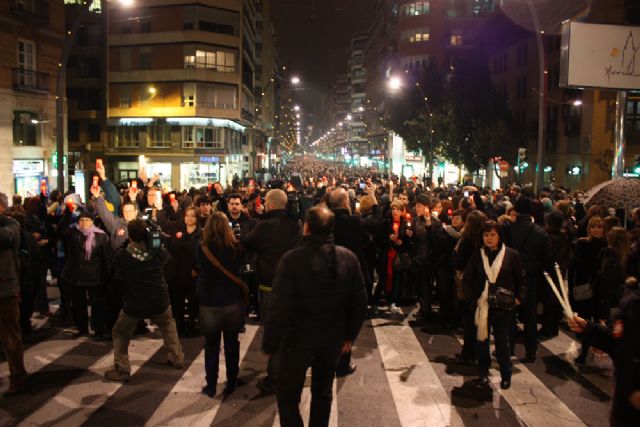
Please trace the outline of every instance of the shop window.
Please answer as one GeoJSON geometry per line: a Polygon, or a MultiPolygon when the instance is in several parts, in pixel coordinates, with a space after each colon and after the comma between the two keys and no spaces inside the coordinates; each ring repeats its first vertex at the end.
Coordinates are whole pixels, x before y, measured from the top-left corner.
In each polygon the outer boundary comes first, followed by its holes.
{"type": "Polygon", "coordinates": [[[13,121],[13,141],[15,146],[37,146],[37,116],[35,113],[19,111],[15,111],[13,121]]]}

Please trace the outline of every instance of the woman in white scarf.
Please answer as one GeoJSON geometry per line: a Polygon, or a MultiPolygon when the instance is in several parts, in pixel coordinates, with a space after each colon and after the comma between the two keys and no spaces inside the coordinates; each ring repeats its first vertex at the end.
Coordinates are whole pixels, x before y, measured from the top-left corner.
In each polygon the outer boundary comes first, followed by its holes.
{"type": "Polygon", "coordinates": [[[491,384],[488,377],[491,360],[489,349],[489,331],[493,330],[495,340],[496,354],[500,366],[501,380],[500,385],[502,389],[510,389],[512,368],[510,357],[511,350],[510,339],[510,331],[513,320],[513,310],[519,302],[519,298],[523,291],[525,278],[523,266],[519,254],[502,243],[497,223],[493,221],[488,221],[484,224],[483,235],[483,247],[479,249],[470,261],[464,273],[465,294],[470,305],[475,307],[475,323],[477,327],[477,353],[481,382],[486,385],[491,384]],[[498,302],[495,297],[497,289],[508,297],[498,302]],[[504,301],[509,299],[509,295],[514,299],[513,304],[509,304],[505,307],[504,301]]]}

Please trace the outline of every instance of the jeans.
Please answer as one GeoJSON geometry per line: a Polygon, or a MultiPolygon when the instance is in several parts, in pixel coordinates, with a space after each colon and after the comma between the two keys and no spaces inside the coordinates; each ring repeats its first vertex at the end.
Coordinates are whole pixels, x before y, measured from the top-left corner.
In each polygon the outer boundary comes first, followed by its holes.
{"type": "Polygon", "coordinates": [[[72,284],[72,298],[75,322],[80,333],[87,333],[89,324],[87,308],[87,292],[90,300],[92,316],[92,323],[96,336],[102,336],[104,332],[105,318],[105,305],[103,288],[101,286],[93,287],[83,287],[72,284]]]}
{"type": "Polygon", "coordinates": [[[20,315],[19,308],[19,297],[5,297],[0,299],[0,337],[9,368],[11,383],[22,381],[26,375],[26,371],[24,365],[24,358],[23,347],[19,322],[20,315]]]}
{"type": "MultiPolygon", "coordinates": [[[[510,380],[512,373],[512,365],[510,357],[511,350],[510,341],[510,336],[513,313],[499,313],[496,315],[490,310],[489,314],[488,325],[493,331],[495,342],[496,356],[498,360],[502,380],[510,380]]],[[[480,375],[488,375],[491,361],[489,346],[489,339],[482,341],[477,341],[477,356],[480,375]]]]}
{"type": "Polygon", "coordinates": [[[323,427],[328,426],[330,417],[332,398],[332,390],[335,373],[336,362],[340,352],[340,346],[315,349],[298,349],[285,346],[281,348],[280,354],[282,365],[276,391],[281,427],[304,427],[299,407],[302,390],[305,382],[307,369],[311,367],[312,371],[311,394],[311,407],[308,427],[323,427]]]}
{"type": "Polygon", "coordinates": [[[222,337],[224,337],[224,349],[227,381],[234,384],[239,374],[239,362],[240,347],[238,339],[238,332],[219,331],[205,335],[205,370],[207,385],[215,387],[218,377],[219,366],[220,344],[222,337]]]}
{"type": "MultiPolygon", "coordinates": [[[[112,330],[112,334],[114,350],[114,364],[117,369],[126,372],[130,372],[130,365],[128,353],[128,347],[139,319],[128,315],[122,310],[112,330]]],[[[151,316],[151,321],[159,327],[164,341],[164,345],[169,353],[169,361],[175,365],[179,365],[184,363],[184,356],[177,332],[176,325],[171,313],[171,307],[168,307],[163,313],[157,315],[151,316]]]]}

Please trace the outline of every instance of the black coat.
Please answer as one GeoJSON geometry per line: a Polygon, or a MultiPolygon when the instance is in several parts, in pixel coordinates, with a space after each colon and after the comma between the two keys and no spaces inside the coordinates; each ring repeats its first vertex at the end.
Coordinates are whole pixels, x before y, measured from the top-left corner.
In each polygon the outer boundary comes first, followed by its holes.
{"type": "Polygon", "coordinates": [[[348,209],[334,209],[335,218],[335,222],[333,234],[336,245],[342,246],[352,251],[357,257],[366,283],[370,283],[372,278],[368,268],[364,251],[364,241],[365,233],[362,219],[360,217],[351,215],[348,209]]]}
{"type": "Polygon", "coordinates": [[[200,242],[202,237],[202,230],[197,226],[193,233],[187,233],[185,224],[181,224],[171,236],[168,242],[168,250],[172,256],[165,269],[165,273],[168,283],[174,286],[187,286],[190,282],[195,282],[195,278],[192,277],[192,271],[196,269],[196,249],[200,242]]]}
{"type": "Polygon", "coordinates": [[[598,281],[595,286],[596,312],[596,319],[608,321],[610,320],[611,309],[617,306],[623,293],[624,282],[626,277],[624,267],[619,259],[608,249],[608,248],[603,250],[601,269],[598,281]]]}
{"type": "MultiPolygon", "coordinates": [[[[243,301],[243,293],[241,287],[212,264],[206,256],[199,244],[196,250],[196,264],[199,273],[196,284],[196,295],[200,304],[209,307],[218,307],[235,304],[243,301]]],[[[242,253],[239,247],[235,250],[231,247],[219,248],[214,243],[210,243],[208,248],[217,261],[231,273],[238,276],[243,260],[242,253]]]]}
{"type": "Polygon", "coordinates": [[[588,283],[594,284],[598,272],[601,264],[600,256],[606,242],[602,239],[590,239],[582,238],[577,241],[570,271],[569,282],[571,286],[582,285],[588,283]]]}
{"type": "Polygon", "coordinates": [[[430,225],[427,225],[424,217],[418,217],[413,220],[412,226],[413,233],[413,240],[412,255],[413,263],[429,271],[432,271],[444,264],[445,260],[450,258],[450,249],[447,253],[445,249],[446,244],[444,232],[442,224],[439,220],[432,217],[430,225]]]}
{"type": "Polygon", "coordinates": [[[110,270],[109,265],[111,250],[106,233],[95,233],[95,244],[91,254],[91,259],[85,261],[85,242],[86,238],[78,228],[71,228],[67,235],[67,249],[65,263],[62,275],[63,279],[75,285],[85,287],[94,287],[103,285],[108,279],[110,270]]]}
{"type": "Polygon", "coordinates": [[[256,272],[259,285],[271,286],[279,260],[285,252],[293,248],[298,244],[300,237],[300,226],[297,220],[290,217],[285,210],[276,210],[267,213],[250,232],[247,236],[242,239],[242,243],[246,250],[255,252],[257,256],[257,263],[256,272]]]}
{"type": "Polygon", "coordinates": [[[116,277],[123,282],[124,293],[123,304],[123,310],[126,315],[140,319],[149,318],[163,313],[170,305],[168,286],[164,274],[164,268],[170,257],[169,252],[164,248],[154,252],[149,260],[143,261],[134,258],[127,250],[123,248],[117,251],[114,257],[116,277]]]}
{"type": "MultiPolygon", "coordinates": [[[[495,284],[493,286],[501,287],[513,291],[518,299],[522,301],[526,293],[526,280],[522,261],[518,252],[512,249],[507,247],[503,262],[495,284]]],[[[481,253],[482,248],[476,251],[467,265],[464,271],[463,281],[465,297],[469,306],[475,310],[478,300],[483,292],[487,278],[483,265],[481,253]]],[[[492,265],[498,252],[493,250],[488,256],[490,265],[492,265]]]]}
{"type": "Polygon", "coordinates": [[[301,247],[287,252],[282,258],[277,270],[273,284],[273,290],[268,300],[263,342],[263,349],[268,353],[276,353],[283,342],[285,346],[305,349],[332,348],[339,347],[345,340],[354,341],[366,317],[367,297],[362,274],[357,257],[345,247],[335,246],[332,236],[304,236],[301,247]]]}
{"type": "Polygon", "coordinates": [[[505,228],[505,242],[507,246],[518,251],[520,254],[526,274],[528,286],[535,287],[539,280],[542,280],[542,271],[546,271],[550,273],[552,277],[555,277],[555,272],[552,254],[547,234],[542,227],[532,222],[529,215],[518,214],[515,222],[505,228]]]}

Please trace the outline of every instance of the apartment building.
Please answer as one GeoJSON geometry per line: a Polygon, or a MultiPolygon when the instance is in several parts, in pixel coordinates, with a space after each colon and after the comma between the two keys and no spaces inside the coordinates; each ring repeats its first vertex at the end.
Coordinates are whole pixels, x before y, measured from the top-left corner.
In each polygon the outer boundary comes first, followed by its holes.
{"type": "Polygon", "coordinates": [[[0,37],[3,41],[0,45],[0,103],[3,107],[0,123],[0,149],[3,154],[0,158],[0,191],[12,195],[33,196],[39,193],[42,178],[55,186],[57,153],[55,153],[56,77],[64,39],[64,5],[62,0],[2,0],[0,4],[0,37]]]}
{"type": "Polygon", "coordinates": [[[109,3],[107,37],[108,62],[107,75],[107,104],[108,136],[106,158],[117,181],[136,177],[141,155],[148,174],[158,174],[163,186],[178,188],[201,187],[212,181],[231,182],[234,176],[242,177],[252,172],[253,164],[252,156],[254,142],[256,71],[256,17],[258,2],[254,0],[204,0],[197,3],[182,1],[137,0],[132,7],[109,3]]]}

